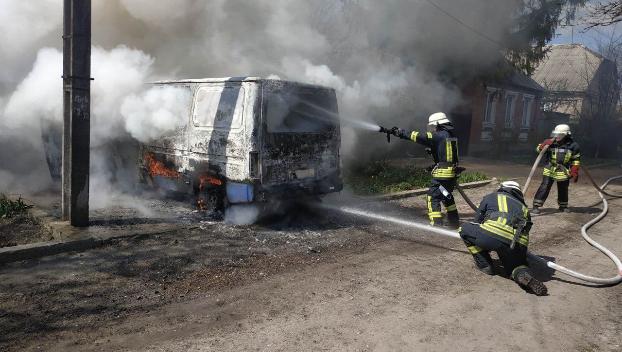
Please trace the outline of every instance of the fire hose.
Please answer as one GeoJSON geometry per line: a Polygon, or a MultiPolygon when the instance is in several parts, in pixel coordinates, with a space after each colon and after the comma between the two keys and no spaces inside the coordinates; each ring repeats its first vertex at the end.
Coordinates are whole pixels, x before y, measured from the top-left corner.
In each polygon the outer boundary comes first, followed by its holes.
{"type": "MultiPolygon", "coordinates": [[[[599,250],[613,261],[617,268],[618,274],[610,278],[601,278],[587,275],[577,272],[555,263],[544,259],[530,252],[527,254],[530,259],[543,263],[550,268],[575,278],[588,282],[601,285],[613,285],[622,282],[622,263],[618,257],[611,251],[588,236],[587,230],[600,221],[607,215],[609,207],[605,195],[615,198],[622,198],[622,195],[613,194],[604,190],[613,180],[622,179],[622,175],[609,178],[603,185],[599,187],[591,175],[587,167],[582,166],[582,169],[594,187],[598,192],[603,204],[603,209],[600,214],[582,226],[581,230],[581,234],[585,241],[599,250]]],[[[541,151],[533,165],[528,178],[523,189],[523,194],[526,194],[531,180],[544,154],[548,148],[546,145],[541,151]]],[[[473,210],[477,212],[477,208],[458,185],[458,190],[461,195],[473,210]]]]}
{"type": "MultiPolygon", "coordinates": [[[[599,250],[613,261],[616,266],[618,272],[616,276],[609,278],[602,278],[586,275],[544,259],[537,255],[530,252],[526,252],[529,259],[545,264],[547,267],[583,281],[600,285],[614,285],[622,282],[622,263],[618,257],[608,249],[592,239],[587,233],[588,229],[600,221],[607,215],[609,207],[605,195],[615,198],[622,198],[622,195],[613,194],[606,191],[606,187],[613,181],[618,179],[622,179],[622,175],[609,178],[603,185],[599,187],[591,175],[587,167],[582,166],[582,169],[592,185],[598,192],[603,204],[603,209],[600,214],[582,226],[581,231],[582,237],[591,245],[599,250]]],[[[461,239],[458,232],[404,220],[397,218],[379,215],[347,207],[343,207],[338,209],[355,215],[368,217],[383,221],[388,221],[403,225],[409,226],[446,236],[461,239]]],[[[535,172],[549,146],[547,145],[542,148],[531,169],[528,177],[523,188],[523,194],[527,194],[528,188],[535,172]]],[[[463,198],[474,211],[477,211],[477,207],[469,198],[458,184],[456,188],[463,198]]],[[[387,134],[387,141],[390,141],[390,135],[392,131],[381,127],[379,132],[387,134]]]]}

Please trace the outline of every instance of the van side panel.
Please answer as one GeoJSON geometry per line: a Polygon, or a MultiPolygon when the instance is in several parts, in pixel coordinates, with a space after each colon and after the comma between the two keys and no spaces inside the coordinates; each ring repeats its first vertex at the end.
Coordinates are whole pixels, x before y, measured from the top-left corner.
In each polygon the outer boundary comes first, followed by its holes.
{"type": "Polygon", "coordinates": [[[199,85],[195,92],[188,136],[189,168],[197,173],[208,172],[219,176],[229,181],[246,182],[250,179],[249,174],[249,152],[251,145],[253,107],[257,90],[252,82],[225,82],[221,83],[208,83],[199,85]]]}

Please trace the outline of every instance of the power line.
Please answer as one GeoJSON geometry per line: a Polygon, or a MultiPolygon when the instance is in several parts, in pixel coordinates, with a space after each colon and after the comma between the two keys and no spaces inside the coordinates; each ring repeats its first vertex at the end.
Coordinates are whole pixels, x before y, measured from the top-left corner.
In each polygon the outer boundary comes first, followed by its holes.
{"type": "Polygon", "coordinates": [[[479,36],[489,41],[503,49],[506,47],[494,39],[476,29],[450,13],[435,3],[431,0],[424,0],[441,12],[455,21],[479,36]]]}

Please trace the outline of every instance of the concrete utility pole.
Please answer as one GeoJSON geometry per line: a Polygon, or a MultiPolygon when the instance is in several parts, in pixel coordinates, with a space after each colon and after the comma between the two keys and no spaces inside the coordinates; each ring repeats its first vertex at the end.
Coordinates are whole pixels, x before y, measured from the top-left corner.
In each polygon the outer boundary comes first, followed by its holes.
{"type": "Polygon", "coordinates": [[[91,0],[64,0],[63,51],[63,106],[64,112],[62,190],[62,214],[63,220],[69,220],[71,225],[81,227],[89,225],[89,185],[90,145],[90,110],[91,22],[91,0]]]}

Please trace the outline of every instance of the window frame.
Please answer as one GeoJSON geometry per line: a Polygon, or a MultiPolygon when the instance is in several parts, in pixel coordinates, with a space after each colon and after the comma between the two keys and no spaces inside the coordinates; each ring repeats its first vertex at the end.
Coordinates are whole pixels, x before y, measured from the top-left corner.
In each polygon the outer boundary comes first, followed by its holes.
{"type": "Polygon", "coordinates": [[[505,95],[505,105],[504,124],[504,128],[513,128],[514,124],[514,118],[516,105],[515,103],[517,99],[518,93],[514,92],[507,92],[505,95]],[[511,105],[509,107],[508,105],[511,101],[511,105]]]}
{"type": "Polygon", "coordinates": [[[491,127],[495,126],[496,120],[496,106],[498,102],[497,94],[498,90],[497,88],[486,88],[486,96],[484,108],[484,114],[482,122],[484,127],[491,127]]]}
{"type": "Polygon", "coordinates": [[[531,95],[524,95],[523,98],[523,111],[521,119],[521,126],[524,128],[530,128],[531,126],[531,121],[533,113],[533,105],[535,100],[535,96],[531,95]]]}

